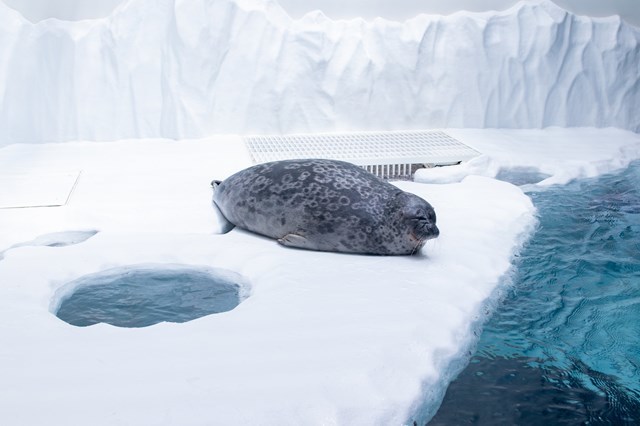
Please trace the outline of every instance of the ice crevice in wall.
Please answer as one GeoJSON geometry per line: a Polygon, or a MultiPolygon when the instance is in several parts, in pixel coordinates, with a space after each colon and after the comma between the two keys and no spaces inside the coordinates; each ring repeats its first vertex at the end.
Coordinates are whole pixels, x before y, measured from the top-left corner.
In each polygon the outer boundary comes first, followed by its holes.
{"type": "Polygon", "coordinates": [[[48,20],[33,24],[0,2],[0,145],[18,142],[53,142],[71,140],[107,140],[144,137],[189,138],[219,133],[282,133],[345,130],[382,130],[451,127],[540,128],[550,126],[616,127],[640,131],[640,30],[616,18],[589,18],[570,14],[549,1],[519,3],[505,12],[459,13],[447,16],[421,15],[401,23],[377,19],[369,23],[363,20],[333,21],[316,11],[298,20],[291,19],[274,0],[128,0],[107,18],[75,22],[48,20]]]}

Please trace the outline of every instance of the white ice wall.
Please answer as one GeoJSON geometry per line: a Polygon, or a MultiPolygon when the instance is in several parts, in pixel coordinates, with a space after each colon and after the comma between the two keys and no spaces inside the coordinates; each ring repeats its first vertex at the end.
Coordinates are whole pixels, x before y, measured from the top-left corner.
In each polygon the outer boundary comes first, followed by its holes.
{"type": "Polygon", "coordinates": [[[293,21],[273,0],[129,0],[106,19],[72,23],[50,20],[32,24],[0,2],[0,144],[85,139],[105,140],[136,137],[197,137],[214,133],[270,133],[306,131],[448,127],[489,127],[534,128],[549,126],[615,126],[640,132],[640,30],[614,18],[590,18],[573,16],[551,3],[521,3],[506,12],[460,13],[446,17],[421,15],[402,24],[385,21],[332,21],[318,13],[293,21]]]}

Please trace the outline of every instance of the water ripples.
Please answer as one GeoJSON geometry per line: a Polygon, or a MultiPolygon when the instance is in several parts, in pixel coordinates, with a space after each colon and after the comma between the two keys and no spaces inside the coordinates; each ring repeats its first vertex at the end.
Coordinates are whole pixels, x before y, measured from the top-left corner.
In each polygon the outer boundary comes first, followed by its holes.
{"type": "Polygon", "coordinates": [[[441,409],[433,420],[433,424],[541,424],[549,421],[554,424],[640,424],[640,162],[636,162],[623,172],[594,179],[588,179],[530,194],[540,213],[540,227],[519,258],[513,287],[483,331],[477,352],[469,366],[450,387],[441,409]],[[510,371],[510,383],[504,384],[506,370],[510,371]],[[469,386],[474,386],[473,392],[464,393],[469,386]]]}

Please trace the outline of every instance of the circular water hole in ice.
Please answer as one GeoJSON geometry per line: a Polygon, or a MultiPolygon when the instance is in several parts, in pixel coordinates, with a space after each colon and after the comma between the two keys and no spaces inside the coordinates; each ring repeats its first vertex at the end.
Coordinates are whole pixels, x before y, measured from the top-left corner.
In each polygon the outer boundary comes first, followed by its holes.
{"type": "Polygon", "coordinates": [[[163,322],[172,322],[181,323],[205,316],[232,310],[247,297],[248,287],[245,280],[238,274],[228,270],[178,265],[138,265],[111,269],[84,276],[65,285],[57,291],[52,302],[52,310],[58,318],[72,325],[83,327],[103,322],[120,327],[144,327],[163,322]]]}

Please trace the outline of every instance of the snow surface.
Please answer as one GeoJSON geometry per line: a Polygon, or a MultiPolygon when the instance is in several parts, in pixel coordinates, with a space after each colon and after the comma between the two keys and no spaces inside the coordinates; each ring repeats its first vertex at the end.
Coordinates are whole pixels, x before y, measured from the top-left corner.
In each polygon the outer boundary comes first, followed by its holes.
{"type": "MultiPolygon", "coordinates": [[[[215,234],[220,227],[210,203],[210,179],[223,178],[251,162],[236,136],[223,136],[201,140],[183,141],[151,140],[13,145],[0,149],[0,170],[83,170],[70,202],[64,207],[0,210],[0,249],[7,247],[0,262],[0,424],[259,424],[402,424],[413,419],[426,420],[434,413],[452,376],[464,365],[477,337],[474,332],[489,312],[515,252],[535,225],[533,205],[518,186],[471,174],[458,183],[442,184],[397,183],[403,188],[428,199],[436,209],[441,234],[416,257],[379,257],[313,252],[283,248],[274,241],[235,229],[227,234],[215,234]],[[142,264],[190,265],[225,269],[243,275],[248,298],[232,311],[181,324],[165,323],[139,329],[123,329],[102,324],[81,329],[62,322],[52,313],[64,285],[82,276],[104,270],[142,264]]],[[[555,164],[560,144],[579,149],[585,164],[595,164],[591,170],[602,174],[640,156],[640,135],[613,129],[529,131],[460,130],[452,132],[473,146],[496,147],[486,162],[507,166],[555,164]],[[518,156],[519,149],[537,141],[531,155],[518,156]],[[625,152],[625,161],[613,161],[625,152]]],[[[580,175],[580,168],[567,168],[580,175]]]]}
{"type": "Polygon", "coordinates": [[[359,19],[335,22],[316,12],[297,20],[291,19],[274,0],[127,0],[107,18],[75,22],[51,19],[34,24],[0,2],[0,145],[18,142],[51,142],[73,140],[108,140],[143,137],[198,138],[220,133],[284,133],[313,131],[464,127],[540,128],[550,126],[611,126],[640,131],[640,30],[621,21],[618,17],[592,18],[570,14],[549,1],[522,2],[505,11],[477,13],[462,12],[447,16],[421,15],[401,23],[379,19],[369,22],[359,19]]]}
{"type": "Polygon", "coordinates": [[[482,155],[455,167],[446,167],[418,170],[414,180],[425,183],[449,183],[459,181],[469,175],[477,175],[495,177],[502,171],[529,169],[534,169],[546,177],[535,185],[537,191],[548,185],[568,183],[571,179],[591,177],[626,167],[631,161],[640,158],[640,134],[613,128],[605,129],[583,128],[550,128],[543,130],[513,130],[487,129],[480,132],[469,129],[448,129],[448,133],[455,138],[478,150],[482,155]]]}

